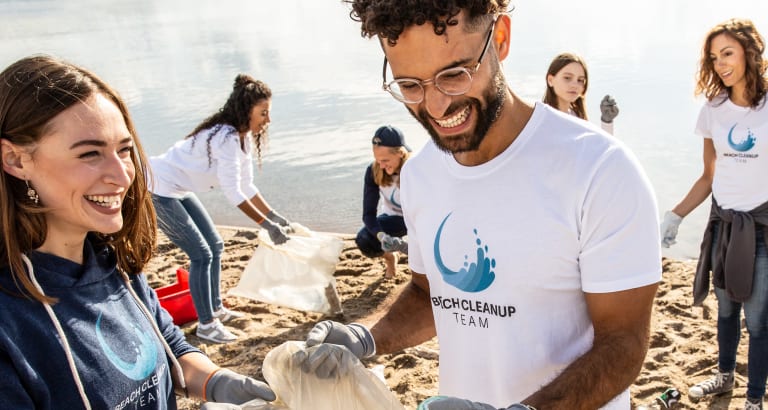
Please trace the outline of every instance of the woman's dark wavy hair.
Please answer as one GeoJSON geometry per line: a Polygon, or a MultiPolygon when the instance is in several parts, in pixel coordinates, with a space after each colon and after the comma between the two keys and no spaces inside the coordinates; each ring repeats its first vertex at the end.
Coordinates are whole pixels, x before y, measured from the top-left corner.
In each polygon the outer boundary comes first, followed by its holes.
{"type": "Polygon", "coordinates": [[[738,41],[744,50],[746,67],[745,72],[746,87],[744,96],[753,108],[761,104],[766,94],[767,81],[765,76],[768,65],[763,57],[765,46],[764,40],[750,19],[733,18],[717,25],[708,32],[702,49],[697,81],[695,95],[704,95],[710,102],[721,94],[726,93],[731,96],[732,89],[725,86],[722,80],[715,70],[713,61],[710,57],[712,40],[720,34],[724,34],[738,41]]]}
{"type": "MultiPolygon", "coordinates": [[[[0,138],[31,151],[47,135],[49,123],[63,111],[100,93],[117,106],[133,139],[134,149],[130,152],[135,169],[135,180],[128,189],[122,208],[124,224],[120,231],[111,234],[91,233],[103,244],[113,249],[116,255],[118,268],[132,274],[140,273],[151,257],[156,245],[156,216],[147,187],[147,159],[126,106],[115,90],[93,73],[83,68],[50,56],[40,55],[23,58],[7,67],[0,75],[0,138]]],[[[22,255],[40,247],[46,239],[47,227],[46,216],[48,209],[29,200],[26,193],[27,188],[24,181],[2,171],[0,177],[0,266],[9,268],[17,289],[1,289],[9,293],[29,297],[44,303],[53,303],[56,299],[45,296],[35,288],[23,263],[22,255]]]]}
{"type": "MultiPolygon", "coordinates": [[[[244,133],[249,130],[250,114],[253,107],[261,101],[271,99],[272,91],[266,84],[245,74],[238,74],[234,81],[233,89],[223,107],[197,125],[193,131],[184,138],[195,137],[200,131],[224,124],[232,126],[240,133],[244,133]]],[[[259,165],[261,167],[261,159],[262,147],[266,142],[267,134],[265,130],[254,136],[254,148],[256,152],[259,165]]],[[[209,164],[211,164],[211,141],[215,133],[209,133],[206,140],[209,164]]]]}
{"type": "Polygon", "coordinates": [[[466,11],[470,30],[484,19],[478,17],[489,17],[506,12],[509,5],[509,0],[450,0],[446,1],[430,0],[342,0],[351,5],[350,18],[361,23],[361,36],[369,38],[375,36],[385,39],[390,46],[394,46],[404,30],[413,25],[421,25],[429,21],[433,26],[435,34],[440,35],[444,34],[448,26],[457,25],[459,21],[455,18],[462,10],[466,11]]]}
{"type": "MultiPolygon", "coordinates": [[[[576,55],[571,53],[561,53],[553,59],[547,71],[546,79],[550,75],[555,76],[566,66],[574,62],[579,63],[583,68],[585,75],[585,80],[584,89],[581,95],[575,101],[570,104],[570,108],[576,116],[587,121],[588,117],[584,100],[589,84],[587,67],[583,59],[576,55]]],[[[548,83],[543,102],[559,110],[558,103],[558,98],[554,90],[548,83]]]]}

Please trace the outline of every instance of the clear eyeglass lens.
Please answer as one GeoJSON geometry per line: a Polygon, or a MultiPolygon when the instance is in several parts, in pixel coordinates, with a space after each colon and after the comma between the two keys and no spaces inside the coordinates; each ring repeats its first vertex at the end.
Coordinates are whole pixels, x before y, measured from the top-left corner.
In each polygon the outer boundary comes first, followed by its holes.
{"type": "Polygon", "coordinates": [[[407,79],[402,79],[393,81],[390,83],[388,88],[391,94],[396,98],[404,102],[417,102],[421,100],[423,96],[423,89],[420,83],[416,81],[407,79]]]}
{"type": "Polygon", "coordinates": [[[449,95],[456,95],[465,93],[470,88],[472,79],[469,72],[464,68],[458,67],[456,68],[450,69],[440,72],[435,79],[435,84],[440,90],[449,95]]]}
{"type": "MultiPolygon", "coordinates": [[[[471,75],[467,69],[462,67],[456,67],[439,72],[434,80],[435,86],[442,92],[447,95],[461,95],[470,89],[472,80],[471,75]]],[[[408,79],[400,79],[389,82],[388,90],[395,98],[403,102],[410,103],[416,103],[422,101],[424,94],[424,90],[423,85],[419,81],[408,79]]]]}

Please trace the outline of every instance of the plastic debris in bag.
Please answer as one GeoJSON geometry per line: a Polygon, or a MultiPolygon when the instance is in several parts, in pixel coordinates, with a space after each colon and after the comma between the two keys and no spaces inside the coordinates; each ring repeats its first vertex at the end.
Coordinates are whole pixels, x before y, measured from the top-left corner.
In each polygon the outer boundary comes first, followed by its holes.
{"type": "Polygon", "coordinates": [[[301,361],[305,355],[296,353],[306,352],[305,342],[288,341],[273,349],[267,354],[263,363],[264,378],[278,397],[276,404],[284,405],[291,410],[405,410],[395,395],[375,373],[368,369],[352,354],[344,355],[344,360],[353,361],[347,365],[351,370],[344,375],[331,379],[321,379],[313,373],[305,373],[301,368],[301,361]]]}
{"type": "Polygon", "coordinates": [[[342,313],[341,304],[336,289],[336,282],[333,275],[343,247],[343,240],[332,235],[316,233],[297,223],[292,223],[295,232],[289,236],[290,240],[280,245],[274,245],[265,230],[261,230],[258,237],[260,242],[250,259],[243,272],[238,285],[228,291],[228,295],[238,296],[305,311],[333,314],[342,313]]]}

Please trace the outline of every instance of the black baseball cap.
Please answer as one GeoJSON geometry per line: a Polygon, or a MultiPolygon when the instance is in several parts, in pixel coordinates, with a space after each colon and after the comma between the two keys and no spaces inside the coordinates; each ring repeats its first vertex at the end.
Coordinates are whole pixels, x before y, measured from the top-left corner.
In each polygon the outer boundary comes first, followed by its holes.
{"type": "Polygon", "coordinates": [[[372,144],[374,145],[390,147],[403,147],[410,152],[411,148],[406,144],[403,133],[397,128],[390,125],[385,125],[377,129],[372,140],[372,144]]]}

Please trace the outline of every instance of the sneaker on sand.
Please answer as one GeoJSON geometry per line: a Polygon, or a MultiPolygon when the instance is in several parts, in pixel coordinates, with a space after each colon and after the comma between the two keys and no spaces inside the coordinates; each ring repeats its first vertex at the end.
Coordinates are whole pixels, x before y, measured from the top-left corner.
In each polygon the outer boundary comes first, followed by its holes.
{"type": "Polygon", "coordinates": [[[745,402],[744,410],[762,410],[763,408],[763,402],[762,398],[750,398],[748,396],[745,402]]]}
{"type": "Polygon", "coordinates": [[[244,313],[230,310],[223,306],[222,305],[219,309],[213,312],[213,317],[217,319],[223,323],[229,322],[230,320],[244,317],[245,315],[244,313]]]}
{"type": "Polygon", "coordinates": [[[688,393],[691,398],[697,399],[709,395],[715,395],[731,391],[734,387],[734,372],[729,372],[723,373],[718,370],[715,375],[711,378],[695,385],[690,388],[688,393]]]}
{"type": "Polygon", "coordinates": [[[226,343],[234,341],[238,338],[224,327],[219,319],[214,319],[211,323],[205,324],[199,323],[196,332],[197,337],[215,343],[226,343]]]}

